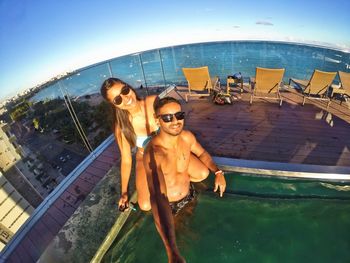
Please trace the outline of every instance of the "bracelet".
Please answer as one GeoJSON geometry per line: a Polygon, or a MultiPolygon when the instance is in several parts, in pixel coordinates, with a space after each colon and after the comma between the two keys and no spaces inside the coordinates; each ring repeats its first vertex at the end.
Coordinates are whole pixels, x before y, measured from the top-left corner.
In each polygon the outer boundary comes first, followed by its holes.
{"type": "Polygon", "coordinates": [[[225,173],[221,170],[219,170],[215,172],[215,176],[216,175],[220,173],[224,174],[222,173],[225,173]]]}

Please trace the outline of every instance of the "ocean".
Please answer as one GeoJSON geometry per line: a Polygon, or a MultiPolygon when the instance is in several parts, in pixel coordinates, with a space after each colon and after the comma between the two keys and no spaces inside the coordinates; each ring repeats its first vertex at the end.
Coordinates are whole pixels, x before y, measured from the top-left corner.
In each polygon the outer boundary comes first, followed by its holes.
{"type": "MultiPolygon", "coordinates": [[[[136,88],[145,87],[152,89],[152,87],[162,87],[173,84],[178,85],[185,85],[186,81],[182,72],[182,67],[190,67],[209,66],[210,76],[219,76],[222,84],[226,82],[226,76],[241,72],[245,80],[255,75],[255,67],[280,68],[285,68],[284,83],[288,82],[289,78],[306,79],[310,78],[314,69],[325,71],[339,71],[350,72],[350,53],[323,47],[292,43],[264,41],[226,41],[224,42],[212,42],[182,45],[146,51],[115,58],[83,68],[53,84],[41,90],[31,98],[31,101],[47,100],[60,97],[64,94],[75,97],[98,93],[103,80],[112,76],[120,78],[136,88]]],[[[339,82],[336,77],[335,82],[339,82]]]]}

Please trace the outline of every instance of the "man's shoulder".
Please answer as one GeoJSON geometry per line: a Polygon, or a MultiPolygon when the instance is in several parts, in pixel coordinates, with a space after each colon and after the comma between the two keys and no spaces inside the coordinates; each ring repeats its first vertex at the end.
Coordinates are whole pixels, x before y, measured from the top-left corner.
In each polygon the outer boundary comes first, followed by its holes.
{"type": "Polygon", "coordinates": [[[187,142],[192,142],[197,139],[195,137],[194,135],[191,131],[187,130],[183,130],[181,133],[181,138],[187,142]]]}
{"type": "Polygon", "coordinates": [[[156,134],[152,136],[149,142],[149,145],[155,146],[156,145],[162,142],[161,141],[159,138],[159,134],[156,134]]]}
{"type": "Polygon", "coordinates": [[[159,140],[158,135],[154,135],[156,136],[153,136],[147,145],[146,149],[144,150],[148,152],[152,149],[155,153],[160,151],[163,147],[162,148],[162,143],[160,139],[159,140]]]}
{"type": "Polygon", "coordinates": [[[166,158],[167,154],[167,152],[165,148],[160,145],[151,143],[149,143],[146,148],[144,152],[144,161],[146,161],[146,162],[153,159],[159,164],[161,163],[164,158],[166,158]]]}
{"type": "Polygon", "coordinates": [[[182,130],[181,135],[186,136],[193,136],[193,133],[191,131],[187,130],[182,130]]]}

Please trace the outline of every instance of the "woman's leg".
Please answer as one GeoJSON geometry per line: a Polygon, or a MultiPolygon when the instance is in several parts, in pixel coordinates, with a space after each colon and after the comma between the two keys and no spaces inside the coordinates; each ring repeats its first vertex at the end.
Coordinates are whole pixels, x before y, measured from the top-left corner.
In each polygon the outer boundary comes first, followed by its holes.
{"type": "Polygon", "coordinates": [[[198,182],[202,181],[207,178],[209,174],[209,170],[195,155],[191,154],[190,157],[189,166],[188,170],[190,177],[190,181],[193,182],[198,182]]]}
{"type": "Polygon", "coordinates": [[[151,208],[150,199],[150,195],[148,187],[146,174],[145,169],[143,163],[143,154],[142,150],[138,150],[136,154],[136,187],[138,200],[138,204],[141,210],[145,211],[149,211],[151,208]]]}

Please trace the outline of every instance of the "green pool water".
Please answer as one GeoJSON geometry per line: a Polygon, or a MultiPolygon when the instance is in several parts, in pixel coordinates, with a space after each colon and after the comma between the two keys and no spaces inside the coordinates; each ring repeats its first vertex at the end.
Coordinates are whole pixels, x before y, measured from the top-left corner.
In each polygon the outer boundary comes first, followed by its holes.
{"type": "MultiPolygon", "coordinates": [[[[350,184],[269,178],[257,176],[232,173],[227,175],[228,190],[223,199],[219,198],[209,189],[200,193],[196,202],[181,213],[176,219],[177,239],[180,250],[188,262],[350,262],[350,184]]],[[[134,212],[105,256],[102,262],[168,262],[161,239],[156,231],[151,213],[134,212]]]]}

